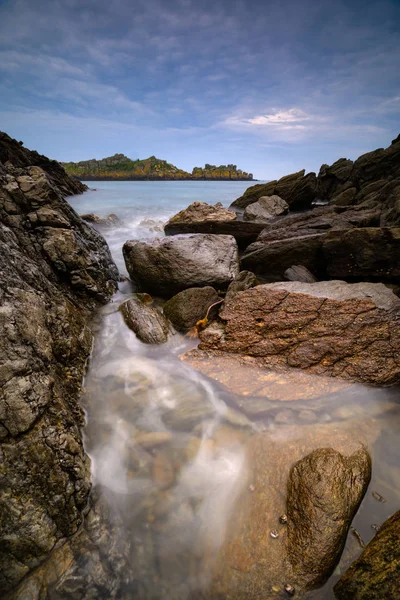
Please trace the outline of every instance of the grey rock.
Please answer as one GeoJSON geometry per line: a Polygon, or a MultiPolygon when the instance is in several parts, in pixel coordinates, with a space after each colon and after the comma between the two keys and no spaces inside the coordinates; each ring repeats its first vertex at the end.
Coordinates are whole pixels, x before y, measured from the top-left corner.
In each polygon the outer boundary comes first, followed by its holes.
{"type": "Polygon", "coordinates": [[[150,344],[158,344],[166,342],[171,329],[167,320],[159,310],[152,306],[153,299],[147,294],[135,294],[132,298],[122,304],[120,307],[121,312],[125,321],[128,326],[142,342],[150,344]]]}
{"type": "Polygon", "coordinates": [[[313,283],[317,281],[315,277],[307,268],[302,265],[294,265],[287,269],[284,273],[285,278],[290,281],[295,281],[309,283],[313,283]]]}
{"type": "MultiPolygon", "coordinates": [[[[199,320],[204,318],[210,306],[219,300],[218,294],[213,287],[207,286],[202,288],[191,288],[184,290],[165,303],[163,309],[166,316],[177,330],[184,331],[193,328],[199,320]]],[[[218,308],[216,305],[210,312],[208,319],[211,320],[218,314],[218,308]]]]}
{"type": "Polygon", "coordinates": [[[249,271],[241,271],[235,279],[231,283],[228,288],[227,292],[225,296],[225,301],[232,299],[238,292],[246,290],[260,284],[255,274],[249,271]]]}
{"type": "Polygon", "coordinates": [[[235,240],[232,236],[199,234],[199,235],[176,236],[169,238],[155,239],[147,243],[133,240],[126,242],[123,247],[123,253],[127,269],[132,279],[139,287],[143,291],[169,297],[187,288],[196,287],[212,286],[218,289],[227,288],[229,284],[239,272],[238,248],[235,240]]]}
{"type": "Polygon", "coordinates": [[[262,196],[257,202],[253,203],[246,208],[244,212],[244,220],[251,221],[267,222],[275,217],[283,215],[287,213],[289,209],[287,202],[278,196],[274,195],[272,196],[262,196]]]}

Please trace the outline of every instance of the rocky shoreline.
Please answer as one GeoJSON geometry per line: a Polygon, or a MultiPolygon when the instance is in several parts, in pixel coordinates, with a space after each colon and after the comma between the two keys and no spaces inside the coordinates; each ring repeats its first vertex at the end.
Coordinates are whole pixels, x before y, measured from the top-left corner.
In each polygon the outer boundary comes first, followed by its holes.
{"type": "MultiPolygon", "coordinates": [[[[374,420],[365,415],[338,429],[334,422],[315,424],[311,406],[348,392],[356,382],[377,387],[400,384],[400,141],[398,137],[387,150],[376,150],[353,162],[342,158],[330,167],[323,165],[318,176],[299,172],[275,182],[253,186],[228,209],[197,202],[171,219],[165,226],[166,236],[149,241],[127,240],[122,251],[135,292],[118,307],[126,325],[145,344],[166,344],[175,331],[201,338],[199,347],[183,354],[180,359],[222,387],[242,395],[243,410],[226,410],[226,423],[241,428],[248,471],[232,497],[234,531],[215,549],[204,531],[196,541],[202,549],[202,573],[207,573],[207,588],[191,590],[191,597],[248,599],[302,596],[324,584],[339,563],[352,520],[368,488],[371,476],[371,449],[378,434],[374,420]],[[298,407],[306,424],[294,437],[280,438],[264,431],[252,431],[251,417],[256,414],[258,397],[267,401],[262,410],[267,414],[283,403],[298,407]]],[[[83,412],[79,402],[94,335],[87,324],[92,310],[110,301],[120,278],[101,231],[119,224],[115,214],[102,222],[93,215],[83,215],[93,226],[81,219],[63,198],[87,189],[68,176],[59,164],[26,149],[5,134],[0,134],[1,285],[3,334],[0,372],[2,389],[0,428],[2,459],[0,467],[0,588],[9,600],[41,600],[129,598],[135,588],[135,567],[128,564],[129,542],[124,539],[120,522],[91,490],[90,464],[82,443],[83,412]],[[79,563],[82,551],[92,557],[89,565],[79,563]]],[[[400,598],[398,588],[393,586],[400,569],[398,512],[386,524],[335,586],[337,598],[379,598],[382,590],[392,599],[400,598]],[[382,574],[382,563],[391,564],[382,574]]],[[[177,430],[195,430],[208,413],[186,411],[180,417],[172,408],[163,412],[161,421],[177,430]]],[[[145,457],[161,490],[168,490],[174,481],[166,454],[154,452],[145,457]]],[[[171,440],[165,432],[142,433],[142,443],[162,447],[171,440]]],[[[290,409],[280,410],[275,419],[290,425],[290,409]]]]}

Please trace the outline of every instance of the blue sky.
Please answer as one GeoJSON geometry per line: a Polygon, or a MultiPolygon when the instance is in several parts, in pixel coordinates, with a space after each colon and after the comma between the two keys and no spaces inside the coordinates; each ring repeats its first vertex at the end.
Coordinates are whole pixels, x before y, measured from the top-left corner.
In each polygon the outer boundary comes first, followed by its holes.
{"type": "Polygon", "coordinates": [[[304,168],[309,172],[342,156],[353,158],[377,147],[385,147],[400,132],[400,1],[312,0],[0,0],[0,128],[30,147],[59,160],[86,160],[122,152],[133,158],[145,158],[153,154],[188,170],[206,163],[232,163],[262,179],[271,179],[304,168]]]}

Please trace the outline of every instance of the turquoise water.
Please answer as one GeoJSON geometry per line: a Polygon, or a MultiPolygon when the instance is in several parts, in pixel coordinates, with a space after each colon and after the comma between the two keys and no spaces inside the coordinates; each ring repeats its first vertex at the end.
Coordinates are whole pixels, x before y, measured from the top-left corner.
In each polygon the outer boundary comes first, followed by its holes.
{"type": "Polygon", "coordinates": [[[102,232],[106,238],[114,258],[121,273],[126,274],[125,266],[122,256],[122,246],[126,240],[140,238],[146,238],[163,235],[162,225],[172,216],[195,201],[201,201],[213,204],[220,201],[224,206],[228,206],[243,193],[253,182],[242,181],[103,181],[89,183],[90,190],[82,195],[70,197],[68,201],[79,214],[94,213],[102,217],[114,212],[121,220],[121,226],[102,232]]]}

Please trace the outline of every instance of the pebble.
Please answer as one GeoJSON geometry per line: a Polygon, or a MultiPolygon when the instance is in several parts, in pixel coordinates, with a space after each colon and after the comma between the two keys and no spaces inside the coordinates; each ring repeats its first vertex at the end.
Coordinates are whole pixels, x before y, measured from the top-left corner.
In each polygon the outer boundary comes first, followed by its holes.
{"type": "Polygon", "coordinates": [[[295,588],[291,585],[290,584],[286,584],[284,587],[285,592],[290,596],[294,596],[295,592],[295,588]]]}
{"type": "Polygon", "coordinates": [[[286,514],[284,514],[279,517],[279,522],[282,524],[287,524],[288,519],[286,514]]]}
{"type": "Polygon", "coordinates": [[[273,539],[275,539],[279,537],[279,534],[277,530],[271,530],[270,535],[273,539]]]}

